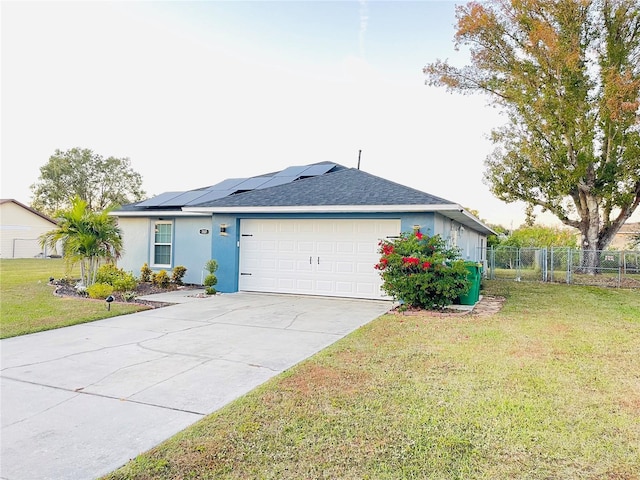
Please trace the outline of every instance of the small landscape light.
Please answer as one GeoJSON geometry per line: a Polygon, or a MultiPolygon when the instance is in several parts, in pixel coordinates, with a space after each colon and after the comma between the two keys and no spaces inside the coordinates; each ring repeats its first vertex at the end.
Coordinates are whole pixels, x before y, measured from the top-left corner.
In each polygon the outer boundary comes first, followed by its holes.
{"type": "Polygon", "coordinates": [[[110,310],[110,304],[116,299],[112,296],[114,295],[110,295],[106,297],[105,302],[106,300],[107,310],[111,311],[110,310]]]}

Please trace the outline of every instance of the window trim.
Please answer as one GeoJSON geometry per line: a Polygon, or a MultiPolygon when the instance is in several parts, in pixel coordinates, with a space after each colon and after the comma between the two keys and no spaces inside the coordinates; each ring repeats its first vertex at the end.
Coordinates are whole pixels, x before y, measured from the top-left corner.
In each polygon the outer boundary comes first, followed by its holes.
{"type": "Polygon", "coordinates": [[[173,260],[174,226],[174,222],[171,220],[154,220],[153,225],[151,239],[151,259],[150,263],[152,267],[156,267],[161,268],[171,267],[173,260]],[[170,233],[171,235],[169,243],[156,242],[156,230],[158,225],[170,225],[170,233]],[[165,246],[167,245],[169,246],[169,263],[167,264],[156,263],[156,246],[165,246]]]}

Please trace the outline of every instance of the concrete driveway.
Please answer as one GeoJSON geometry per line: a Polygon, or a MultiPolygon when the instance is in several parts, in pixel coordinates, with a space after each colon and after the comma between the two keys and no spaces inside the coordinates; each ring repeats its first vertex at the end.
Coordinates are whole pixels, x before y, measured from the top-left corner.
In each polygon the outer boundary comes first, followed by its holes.
{"type": "Polygon", "coordinates": [[[168,307],[1,341],[1,458],[0,476],[6,480],[93,479],[106,474],[188,426],[389,310],[391,302],[379,301],[242,293],[196,298],[181,291],[160,299],[181,303],[168,307]]]}

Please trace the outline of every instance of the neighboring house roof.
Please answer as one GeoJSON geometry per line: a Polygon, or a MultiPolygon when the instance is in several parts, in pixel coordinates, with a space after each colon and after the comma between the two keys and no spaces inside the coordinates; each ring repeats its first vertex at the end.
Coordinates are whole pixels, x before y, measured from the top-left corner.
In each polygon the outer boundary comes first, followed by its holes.
{"type": "Polygon", "coordinates": [[[14,199],[0,199],[0,205],[7,203],[13,203],[22,208],[42,218],[47,221],[51,222],[52,224],[57,225],[57,221],[41,213],[14,199]]]}
{"type": "Polygon", "coordinates": [[[436,211],[451,219],[486,234],[494,234],[492,230],[456,203],[370,174],[359,170],[328,162],[322,162],[317,164],[290,167],[279,172],[242,179],[229,179],[215,185],[185,192],[169,192],[145,201],[125,206],[113,214],[123,216],[134,216],[167,213],[198,214],[227,213],[312,212],[413,212],[436,211]]]}

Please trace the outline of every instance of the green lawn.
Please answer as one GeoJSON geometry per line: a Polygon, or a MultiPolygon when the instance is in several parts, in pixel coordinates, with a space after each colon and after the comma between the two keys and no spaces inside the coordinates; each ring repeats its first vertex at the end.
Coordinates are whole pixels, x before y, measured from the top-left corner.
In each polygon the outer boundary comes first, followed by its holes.
{"type": "Polygon", "coordinates": [[[62,259],[0,259],[0,338],[5,338],[82,323],[138,311],[147,308],[139,305],[127,304],[112,304],[110,312],[105,309],[105,302],[97,300],[62,298],[53,295],[54,287],[48,284],[50,276],[59,279],[67,276],[79,278],[79,270],[69,271],[62,259]]]}
{"type": "Polygon", "coordinates": [[[105,478],[114,479],[448,479],[640,479],[640,291],[547,284],[489,281],[484,292],[508,298],[501,312],[491,317],[382,316],[329,348],[293,368],[136,459],[105,478]]]}

